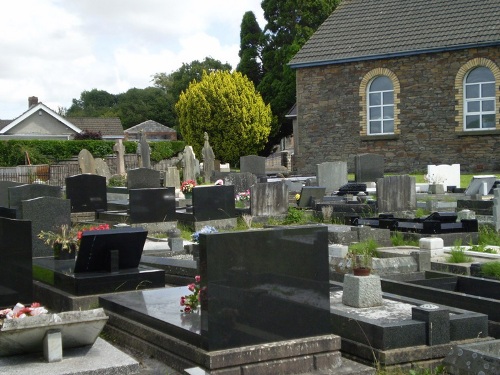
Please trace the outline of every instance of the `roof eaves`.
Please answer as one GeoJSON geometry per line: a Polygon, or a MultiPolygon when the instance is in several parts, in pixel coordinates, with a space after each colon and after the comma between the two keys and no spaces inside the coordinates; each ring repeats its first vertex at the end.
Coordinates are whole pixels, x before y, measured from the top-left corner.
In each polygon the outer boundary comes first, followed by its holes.
{"type": "Polygon", "coordinates": [[[318,66],[332,65],[346,63],[370,60],[386,59],[390,58],[411,56],[420,54],[445,52],[450,51],[482,47],[487,47],[500,45],[500,40],[491,42],[468,44],[443,47],[417,50],[411,50],[392,53],[372,55],[360,56],[339,59],[315,61],[312,61],[300,63],[290,63],[288,64],[292,69],[303,68],[318,66]]]}

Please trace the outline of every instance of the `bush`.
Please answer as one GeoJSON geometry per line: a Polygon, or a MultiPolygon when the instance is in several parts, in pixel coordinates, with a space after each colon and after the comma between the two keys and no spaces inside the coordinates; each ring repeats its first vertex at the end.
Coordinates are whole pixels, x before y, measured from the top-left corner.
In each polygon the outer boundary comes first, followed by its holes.
{"type": "Polygon", "coordinates": [[[500,264],[499,260],[494,262],[487,262],[482,264],[481,267],[481,272],[484,276],[488,276],[493,277],[497,279],[500,279],[500,264]]]}
{"type": "Polygon", "coordinates": [[[449,263],[469,263],[473,261],[472,257],[466,255],[464,250],[462,247],[462,242],[459,238],[459,240],[456,240],[452,249],[449,256],[445,259],[449,263]]]}

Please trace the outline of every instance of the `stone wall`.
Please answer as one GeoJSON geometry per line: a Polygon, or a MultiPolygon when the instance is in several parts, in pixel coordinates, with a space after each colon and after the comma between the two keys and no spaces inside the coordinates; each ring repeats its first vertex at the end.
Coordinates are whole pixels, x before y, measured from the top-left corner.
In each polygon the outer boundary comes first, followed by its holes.
{"type": "MultiPolygon", "coordinates": [[[[500,147],[500,114],[497,105],[497,130],[469,132],[455,131],[462,125],[456,121],[457,111],[455,80],[460,68],[470,60],[480,58],[487,58],[500,67],[500,46],[478,49],[471,49],[419,55],[390,59],[365,61],[297,69],[297,93],[299,154],[294,155],[295,169],[302,174],[315,174],[316,164],[327,161],[346,161],[350,172],[354,171],[354,155],[361,153],[375,153],[385,156],[385,172],[406,173],[426,171],[427,164],[449,164],[460,163],[462,173],[470,173],[500,170],[500,161],[498,151],[500,147]],[[400,93],[395,100],[400,109],[399,122],[400,134],[371,136],[362,136],[360,83],[368,73],[377,68],[387,68],[395,74],[400,84],[400,93]]],[[[497,96],[499,96],[499,83],[497,79],[497,96]]]]}

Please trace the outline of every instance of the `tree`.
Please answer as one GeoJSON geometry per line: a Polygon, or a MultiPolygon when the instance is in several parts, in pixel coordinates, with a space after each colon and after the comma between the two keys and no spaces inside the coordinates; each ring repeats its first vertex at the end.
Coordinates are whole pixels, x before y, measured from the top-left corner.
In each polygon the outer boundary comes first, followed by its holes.
{"type": "Polygon", "coordinates": [[[262,78],[261,52],[262,50],[264,36],[260,27],[256,20],[254,13],[250,11],[245,13],[241,24],[240,39],[240,49],[239,53],[240,61],[236,69],[238,71],[247,76],[254,84],[257,87],[262,78]]]}
{"type": "Polygon", "coordinates": [[[239,162],[239,156],[258,153],[264,146],[270,133],[271,113],[270,106],[266,105],[250,80],[239,72],[216,71],[211,73],[204,73],[200,82],[192,82],[186,91],[181,94],[175,107],[178,115],[182,136],[187,143],[192,146],[196,154],[200,155],[204,140],[204,132],[208,133],[210,143],[214,151],[215,157],[224,162],[228,162],[234,165],[239,162]]]}
{"type": "Polygon", "coordinates": [[[263,72],[263,78],[257,88],[266,102],[271,104],[273,115],[273,129],[266,148],[266,153],[283,137],[292,134],[291,123],[284,118],[287,113],[296,101],[295,72],[287,64],[323,22],[333,11],[340,1],[336,0],[263,0],[261,4],[267,23],[264,30],[266,38],[262,54],[263,72]]]}
{"type": "Polygon", "coordinates": [[[173,126],[177,128],[178,124],[177,116],[175,110],[175,105],[178,100],[181,93],[188,88],[189,84],[193,81],[199,82],[201,79],[204,71],[208,72],[221,71],[231,71],[232,68],[230,64],[224,64],[218,60],[208,57],[207,57],[202,62],[195,60],[188,64],[183,63],[179,69],[169,74],[163,73],[158,73],[154,75],[152,81],[155,87],[162,89],[166,96],[168,104],[166,109],[169,115],[169,123],[173,126]]]}
{"type": "Polygon", "coordinates": [[[116,96],[103,90],[98,90],[94,88],[90,91],[83,91],[80,96],[80,100],[74,99],[72,100],[73,104],[66,112],[66,116],[71,117],[114,117],[112,116],[103,116],[111,110],[113,110],[117,103],[116,96]]]}

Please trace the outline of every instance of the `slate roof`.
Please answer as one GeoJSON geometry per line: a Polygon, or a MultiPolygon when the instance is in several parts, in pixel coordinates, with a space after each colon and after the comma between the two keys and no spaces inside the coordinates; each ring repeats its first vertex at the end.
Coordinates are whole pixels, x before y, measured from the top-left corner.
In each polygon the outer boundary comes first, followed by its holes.
{"type": "Polygon", "coordinates": [[[500,45],[500,0],[344,0],[324,22],[288,64],[293,68],[331,64],[353,61],[384,58],[491,45],[500,45]]]}
{"type": "Polygon", "coordinates": [[[74,117],[67,117],[66,120],[70,122],[77,127],[82,130],[87,130],[93,132],[98,132],[100,131],[103,137],[116,136],[124,136],[123,127],[121,121],[118,117],[108,118],[96,118],[74,117]]]}
{"type": "Polygon", "coordinates": [[[152,120],[148,120],[129,128],[125,130],[125,133],[138,133],[142,130],[147,133],[162,132],[176,132],[175,130],[162,124],[152,120]]]}

